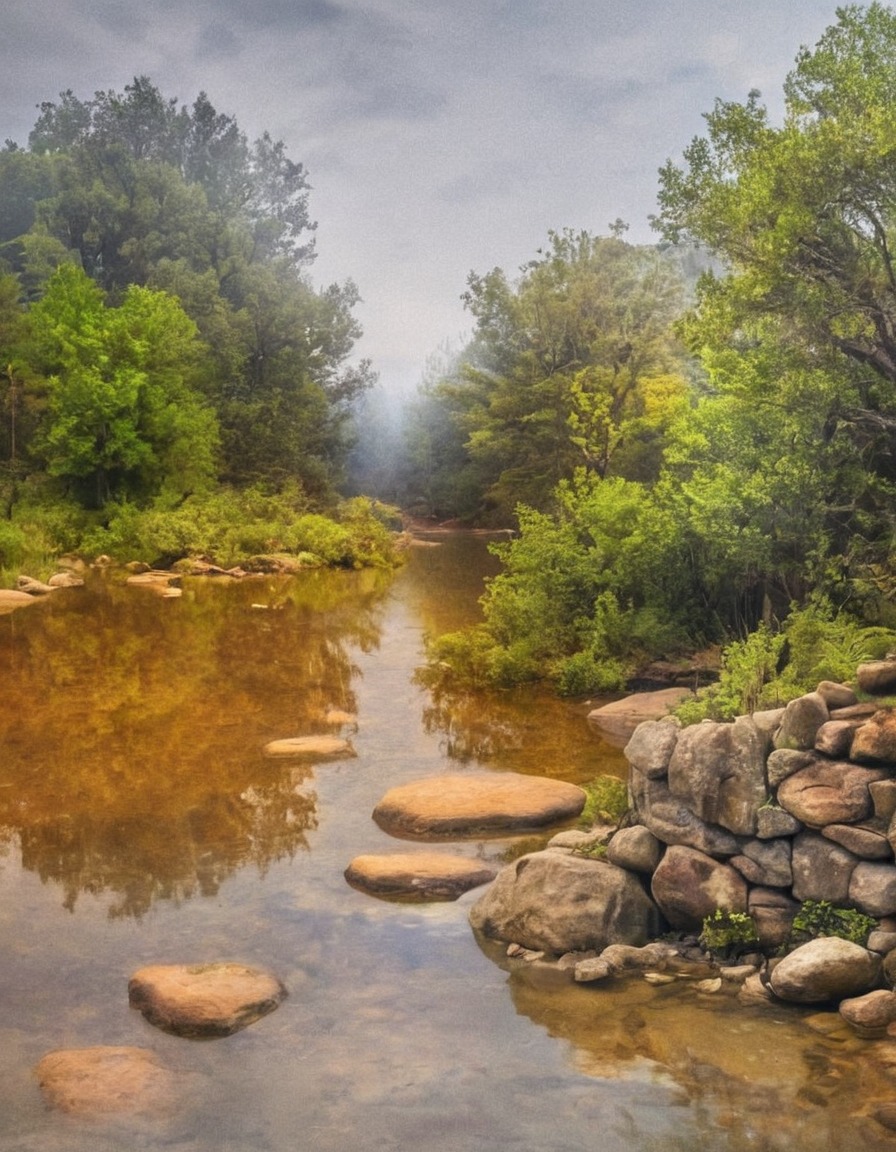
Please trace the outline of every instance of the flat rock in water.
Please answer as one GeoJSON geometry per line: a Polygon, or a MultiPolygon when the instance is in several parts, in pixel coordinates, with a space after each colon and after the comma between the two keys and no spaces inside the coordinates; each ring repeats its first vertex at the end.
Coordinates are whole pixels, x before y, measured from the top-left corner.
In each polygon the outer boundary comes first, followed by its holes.
{"type": "Polygon", "coordinates": [[[157,965],[142,968],[131,977],[128,987],[130,1005],[140,1011],[149,1022],[166,1031],[190,1038],[227,1036],[253,1023],[276,1008],[286,995],[286,990],[280,981],[269,972],[237,963],[220,962],[200,965],[157,965]]]}
{"type": "Polygon", "coordinates": [[[0,614],[5,614],[27,605],[37,603],[37,598],[24,592],[12,589],[0,589],[0,614]]]}
{"type": "Polygon", "coordinates": [[[347,740],[337,736],[324,734],[280,739],[269,742],[264,748],[266,755],[282,757],[334,757],[355,755],[351,743],[347,740]]]}
{"type": "Polygon", "coordinates": [[[175,1077],[149,1050],[133,1047],[90,1047],[81,1049],[59,1049],[46,1054],[35,1067],[34,1071],[43,1094],[50,1105],[71,1114],[86,1116],[104,1114],[145,1112],[155,1110],[172,1098],[176,1087],[175,1077]]]}
{"type": "Polygon", "coordinates": [[[494,880],[496,871],[477,860],[438,853],[409,853],[407,854],[363,855],[355,858],[345,871],[345,877],[349,884],[374,896],[412,899],[421,901],[454,900],[467,891],[494,880]]]}
{"type": "Polygon", "coordinates": [[[616,742],[627,742],[639,724],[645,721],[655,721],[667,715],[684,700],[694,695],[689,688],[677,687],[650,692],[636,693],[588,712],[587,720],[609,738],[616,742]]]}
{"type": "Polygon", "coordinates": [[[486,775],[448,775],[429,778],[392,788],[374,808],[373,819],[388,833],[413,837],[467,835],[544,827],[579,816],[584,806],[586,794],[577,786],[547,778],[511,773],[495,773],[486,775]]]}

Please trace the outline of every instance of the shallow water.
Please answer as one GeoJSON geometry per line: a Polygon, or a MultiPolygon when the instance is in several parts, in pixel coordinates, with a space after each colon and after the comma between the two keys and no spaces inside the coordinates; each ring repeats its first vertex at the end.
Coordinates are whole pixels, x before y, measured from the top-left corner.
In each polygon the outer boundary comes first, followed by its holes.
{"type": "MultiPolygon", "coordinates": [[[[881,1045],[822,1038],[798,1011],[738,1008],[729,997],[703,998],[685,983],[657,989],[637,980],[600,989],[561,984],[537,967],[511,966],[496,948],[477,944],[465,919],[474,892],[455,904],[390,905],[347,886],[342,872],[354,854],[415,848],[391,840],[371,820],[372,806],[392,785],[433,773],[512,769],[580,781],[625,770],[619,752],[601,742],[585,724],[586,708],[531,693],[437,701],[413,681],[424,635],[471,620],[489,561],[481,538],[456,537],[412,550],[409,563],[394,579],[373,573],[311,573],[297,580],[186,581],[183,598],[169,601],[105,577],[0,619],[0,1145],[3,1152],[64,1152],[174,1149],[178,1152],[328,1152],[358,1143],[377,1152],[464,1152],[493,1147],[522,1150],[833,1149],[893,1147],[896,1137],[863,1116],[867,1098],[890,1089],[871,1056],[881,1045]],[[228,1039],[197,1043],[162,1034],[127,1007],[127,977],[143,964],[234,959],[273,968],[290,990],[279,1010],[228,1039]],[[134,1044],[152,1049],[179,1074],[180,1092],[165,1115],[98,1123],[75,1120],[46,1108],[30,1069],[52,1047],[134,1044]],[[354,758],[311,766],[265,758],[268,739],[325,730],[321,717],[330,706],[358,713],[354,758]]],[[[508,843],[467,840],[451,849],[493,860],[508,843]]]]}

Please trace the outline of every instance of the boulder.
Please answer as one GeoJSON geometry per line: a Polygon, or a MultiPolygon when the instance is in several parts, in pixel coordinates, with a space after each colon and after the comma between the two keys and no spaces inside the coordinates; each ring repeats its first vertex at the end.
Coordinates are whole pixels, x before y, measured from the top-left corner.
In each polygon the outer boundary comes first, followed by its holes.
{"type": "Polygon", "coordinates": [[[779,749],[771,752],[767,759],[766,768],[769,787],[773,789],[778,788],[783,781],[798,772],[811,766],[817,762],[817,758],[813,752],[784,749],[779,749]]]}
{"type": "Polygon", "coordinates": [[[350,885],[372,895],[387,898],[399,898],[421,901],[455,900],[465,892],[493,880],[496,874],[495,870],[474,859],[437,853],[411,853],[407,854],[365,855],[355,857],[343,874],[350,885]]]}
{"type": "Polygon", "coordinates": [[[637,693],[588,712],[587,720],[611,741],[624,745],[629,741],[636,728],[644,721],[657,720],[667,715],[684,700],[693,695],[689,688],[676,687],[650,692],[637,693]]]}
{"type": "Polygon", "coordinates": [[[643,825],[636,825],[631,827],[620,829],[613,836],[608,844],[606,857],[609,862],[633,872],[652,874],[661,859],[663,846],[657,838],[643,825]]]}
{"type": "Polygon", "coordinates": [[[793,840],[792,865],[793,877],[792,892],[796,901],[825,900],[835,903],[844,903],[848,901],[850,881],[854,870],[860,862],[852,853],[815,833],[804,831],[793,840]]]}
{"type": "Polygon", "coordinates": [[[782,837],[792,837],[802,830],[803,826],[794,816],[776,804],[765,804],[757,811],[756,828],[756,838],[766,840],[782,837]]]}
{"type": "Polygon", "coordinates": [[[64,570],[56,573],[49,578],[48,585],[53,589],[65,587],[80,587],[84,586],[84,579],[71,570],[64,570]]]}
{"type": "Polygon", "coordinates": [[[469,913],[472,927],[488,938],[517,942],[527,948],[559,954],[574,951],[600,950],[613,943],[643,945],[657,933],[660,923],[655,907],[634,875],[605,861],[548,851],[529,854],[502,869],[493,883],[476,902],[469,913]]]}
{"type": "Polygon", "coordinates": [[[354,751],[350,741],[334,735],[322,734],[279,739],[266,743],[264,750],[266,755],[274,757],[301,757],[334,758],[354,756],[354,751]]]}
{"type": "Polygon", "coordinates": [[[51,585],[26,575],[20,575],[17,579],[16,586],[18,590],[33,596],[40,596],[49,594],[54,590],[51,585]]]}
{"type": "Polygon", "coordinates": [[[699,930],[705,917],[718,909],[736,912],[746,912],[748,888],[743,876],[733,868],[691,848],[683,846],[671,846],[667,851],[652,877],[651,892],[658,907],[673,928],[688,931],[699,930]]]}
{"type": "Polygon", "coordinates": [[[822,681],[817,686],[816,691],[822,698],[830,711],[852,706],[858,702],[855,692],[847,685],[830,681],[822,681]]]}
{"type": "Polygon", "coordinates": [[[885,770],[859,766],[846,761],[818,761],[784,780],[778,789],[777,796],[778,804],[810,828],[819,828],[832,824],[861,822],[871,816],[873,808],[869,786],[872,782],[885,778],[885,770]]]}
{"type": "Polygon", "coordinates": [[[150,1023],[168,1032],[191,1038],[227,1036],[253,1023],[276,1008],[286,995],[286,990],[280,981],[269,972],[237,963],[220,962],[200,965],[158,965],[145,967],[133,974],[128,985],[129,1001],[132,1008],[139,1010],[150,1023]]]}
{"type": "Polygon", "coordinates": [[[792,882],[791,851],[791,842],[786,839],[777,839],[769,841],[754,839],[743,843],[741,854],[732,858],[729,863],[740,872],[749,883],[766,887],[789,887],[792,882]]]}
{"type": "Polygon", "coordinates": [[[667,780],[648,778],[633,768],[630,777],[630,790],[636,818],[662,843],[688,846],[710,855],[731,856],[738,852],[738,839],[729,831],[707,823],[694,814],[683,800],[672,795],[667,780]]]}
{"type": "Polygon", "coordinates": [[[843,1000],[839,1006],[839,1015],[866,1039],[884,1035],[889,1025],[896,1020],[896,993],[883,989],[877,989],[862,996],[843,1000]]]}
{"type": "Polygon", "coordinates": [[[882,764],[896,764],[896,712],[890,709],[884,709],[877,712],[856,728],[853,738],[849,757],[859,763],[882,764]]]}
{"type": "Polygon", "coordinates": [[[386,831],[396,835],[414,837],[470,835],[545,827],[578,817],[584,807],[585,793],[577,786],[551,779],[506,772],[496,773],[437,776],[399,786],[389,790],[373,810],[373,819],[386,831]]]}
{"type": "Polygon", "coordinates": [[[748,911],[753,921],[761,945],[767,952],[773,952],[786,943],[790,936],[793,920],[800,908],[800,904],[782,890],[757,887],[750,890],[748,901],[748,911]]]}
{"type": "Polygon", "coordinates": [[[868,915],[875,917],[884,917],[896,913],[896,865],[861,861],[853,870],[850,880],[848,895],[849,903],[868,915]]]}
{"type": "Polygon", "coordinates": [[[67,1113],[88,1118],[117,1113],[136,1113],[155,1112],[175,1095],[176,1079],[151,1051],[135,1047],[108,1047],[55,1050],[46,1054],[33,1069],[44,1097],[51,1106],[67,1113]]]}
{"type": "Polygon", "coordinates": [[[880,957],[857,944],[833,936],[810,941],[782,958],[772,970],[769,981],[772,992],[781,1000],[797,1003],[815,1003],[838,1002],[845,999],[863,995],[874,988],[880,977],[881,964],[880,957]]]}
{"type": "Polygon", "coordinates": [[[781,724],[774,741],[776,749],[810,749],[814,746],[819,728],[829,719],[829,710],[822,695],[816,692],[806,694],[791,701],[786,705],[781,724]]]}
{"type": "Polygon", "coordinates": [[[872,798],[874,817],[888,824],[896,813],[896,780],[889,779],[872,782],[868,787],[872,798]]]}
{"type": "Polygon", "coordinates": [[[681,732],[669,762],[668,779],[670,793],[684,803],[702,822],[718,825],[737,835],[754,835],[756,828],[756,811],[768,797],[765,766],[769,740],[748,717],[739,717],[732,723],[706,722],[686,728],[681,732]]]}
{"type": "Polygon", "coordinates": [[[866,860],[893,860],[893,852],[886,834],[886,825],[881,821],[869,821],[861,824],[851,825],[845,824],[829,825],[821,829],[822,835],[845,848],[861,859],[866,860]]]}
{"type": "Polygon", "coordinates": [[[5,614],[25,606],[37,603],[38,598],[16,589],[0,589],[0,614],[5,614]]]}
{"type": "Polygon", "coordinates": [[[612,973],[620,973],[626,971],[642,971],[650,969],[661,969],[665,964],[670,950],[663,943],[654,942],[640,947],[624,944],[611,944],[602,951],[599,958],[607,965],[612,973]]]}
{"type": "Polygon", "coordinates": [[[856,680],[859,689],[872,695],[886,695],[896,690],[896,660],[873,661],[858,666],[856,673],[856,680]]]}
{"type": "Polygon", "coordinates": [[[859,720],[830,720],[821,725],[817,733],[814,747],[817,752],[832,759],[841,759],[849,757],[854,734],[863,721],[859,720]]]}
{"type": "Polygon", "coordinates": [[[667,717],[658,721],[648,720],[639,724],[624,750],[627,761],[649,779],[666,777],[670,760],[681,730],[680,724],[674,717],[667,717]]]}

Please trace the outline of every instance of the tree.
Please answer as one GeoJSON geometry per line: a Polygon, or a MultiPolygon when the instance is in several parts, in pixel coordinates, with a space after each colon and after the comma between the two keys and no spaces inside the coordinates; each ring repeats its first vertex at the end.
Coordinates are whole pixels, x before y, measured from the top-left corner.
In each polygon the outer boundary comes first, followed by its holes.
{"type": "Polygon", "coordinates": [[[214,416],[193,385],[201,362],[195,326],[172,296],[136,286],[129,288],[119,308],[107,307],[102,292],[76,265],[61,265],[49,283],[44,298],[30,310],[30,356],[46,377],[47,409],[35,439],[49,475],[62,479],[89,504],[99,508],[113,497],[144,499],[166,492],[176,498],[206,484],[214,477],[217,428],[214,416]]]}

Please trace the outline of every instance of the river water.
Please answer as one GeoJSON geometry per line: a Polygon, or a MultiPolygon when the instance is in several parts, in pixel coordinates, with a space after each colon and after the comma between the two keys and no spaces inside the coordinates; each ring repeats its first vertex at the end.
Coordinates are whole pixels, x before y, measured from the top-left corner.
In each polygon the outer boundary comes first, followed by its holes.
{"type": "MultiPolygon", "coordinates": [[[[314,572],[300,579],[186,580],[182,598],[167,600],[104,575],[0,619],[0,1148],[4,1152],[334,1152],[358,1145],[375,1152],[471,1152],[493,1148],[547,1152],[890,1148],[896,1138],[866,1116],[869,1098],[890,1093],[881,1044],[818,1034],[809,1012],[739,1007],[731,996],[701,996],[685,982],[657,989],[638,979],[595,988],[559,983],[539,967],[509,965],[497,948],[478,945],[466,922],[473,893],[454,904],[410,905],[376,900],[347,886],[342,872],[356,854],[428,847],[394,843],[370,818],[374,805],[393,784],[444,772],[514,769],[578,781],[625,771],[620,753],[588,730],[585,703],[562,703],[538,693],[435,699],[413,680],[427,634],[473,620],[484,576],[493,564],[480,537],[454,536],[416,546],[399,574],[314,572]],[[127,980],[143,964],[236,960],[271,968],[290,990],[281,1008],[233,1037],[200,1043],[163,1034],[127,1006],[127,980]],[[179,1093],[162,1115],[97,1122],[71,1118],[45,1106],[32,1067],[51,1048],[135,1044],[150,1049],[178,1074],[179,1093]],[[356,713],[355,758],[312,765],[266,758],[268,740],[322,731],[329,707],[356,713]]],[[[450,850],[497,861],[511,843],[467,840],[450,850]]]]}

